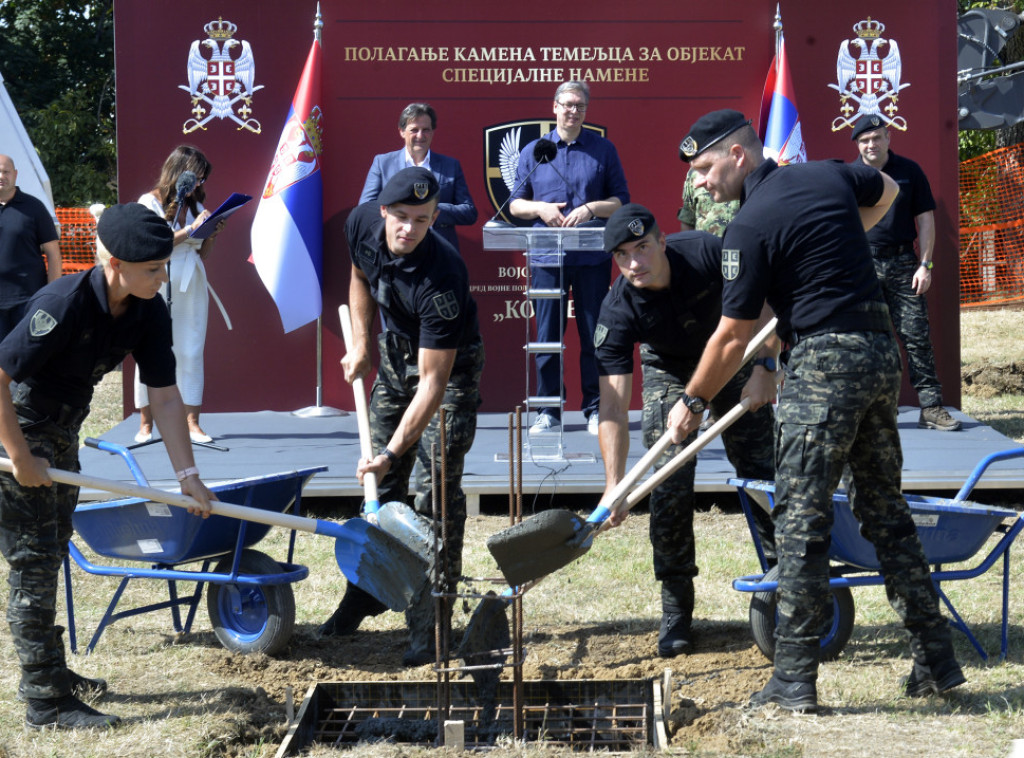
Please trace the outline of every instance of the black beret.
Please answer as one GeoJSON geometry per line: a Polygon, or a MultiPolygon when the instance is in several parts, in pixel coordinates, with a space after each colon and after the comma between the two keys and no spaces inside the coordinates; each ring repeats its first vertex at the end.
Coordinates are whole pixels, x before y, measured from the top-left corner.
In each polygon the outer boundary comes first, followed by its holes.
{"type": "Polygon", "coordinates": [[[110,206],[102,213],[97,224],[97,231],[100,241],[112,256],[126,262],[144,262],[164,259],[170,257],[173,247],[173,233],[167,221],[148,208],[138,203],[127,203],[110,206]]]}
{"type": "Polygon", "coordinates": [[[694,123],[688,135],[684,138],[679,147],[680,159],[685,162],[690,162],[700,154],[733,132],[752,123],[743,114],[734,110],[724,109],[711,112],[703,116],[694,123]]]}
{"type": "Polygon", "coordinates": [[[606,252],[611,253],[622,244],[636,241],[648,234],[656,227],[656,221],[650,210],[640,204],[630,203],[618,208],[607,221],[604,233],[604,247],[606,252]]]}
{"type": "Polygon", "coordinates": [[[388,180],[380,194],[377,201],[380,205],[388,206],[398,203],[410,205],[422,205],[433,199],[439,191],[439,184],[430,170],[420,167],[408,167],[398,172],[388,180]]]}
{"type": "Polygon", "coordinates": [[[854,125],[852,129],[851,139],[855,141],[862,134],[868,131],[872,131],[884,127],[885,124],[879,115],[872,115],[870,116],[862,116],[854,125]]]}

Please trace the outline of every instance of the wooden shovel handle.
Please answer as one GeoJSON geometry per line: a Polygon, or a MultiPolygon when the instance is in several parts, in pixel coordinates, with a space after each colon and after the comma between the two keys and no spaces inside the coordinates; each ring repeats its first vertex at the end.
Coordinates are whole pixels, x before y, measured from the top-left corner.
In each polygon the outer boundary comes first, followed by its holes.
{"type": "MultiPolygon", "coordinates": [[[[131,483],[122,482],[49,467],[46,471],[52,480],[60,483],[104,491],[124,496],[159,502],[182,508],[201,508],[200,502],[186,495],[131,483]]],[[[218,501],[210,500],[211,510],[214,514],[312,533],[326,533],[317,520],[218,501]]],[[[0,469],[13,474],[13,463],[8,459],[0,457],[0,469]]]]}
{"type": "MultiPolygon", "coordinates": [[[[666,431],[659,439],[620,481],[609,495],[607,508],[611,511],[618,511],[620,505],[643,475],[672,444],[671,431],[666,431]]],[[[749,343],[745,351],[741,365],[752,359],[774,332],[778,320],[773,317],[749,343]]],[[[675,459],[651,478],[659,476],[667,469],[672,469],[656,482],[661,482],[685,462],[688,458],[676,463],[675,459]]],[[[690,457],[696,454],[700,449],[715,437],[709,437],[710,429],[697,440],[708,438],[701,446],[695,449],[690,457]]],[[[677,455],[677,459],[687,452],[688,448],[677,455]]],[[[642,497],[651,490],[644,490],[642,497]]],[[[726,427],[722,427],[718,432],[719,433],[726,427]]]]}
{"type": "MultiPolygon", "coordinates": [[[[360,445],[361,456],[370,459],[374,457],[372,449],[369,421],[369,414],[363,377],[358,377],[352,382],[360,445]]],[[[350,309],[345,303],[339,306],[339,315],[345,347],[348,353],[352,350],[354,339],[350,309]]],[[[367,503],[374,503],[378,502],[377,484],[375,474],[368,474],[363,477],[364,492],[367,503]]]]}

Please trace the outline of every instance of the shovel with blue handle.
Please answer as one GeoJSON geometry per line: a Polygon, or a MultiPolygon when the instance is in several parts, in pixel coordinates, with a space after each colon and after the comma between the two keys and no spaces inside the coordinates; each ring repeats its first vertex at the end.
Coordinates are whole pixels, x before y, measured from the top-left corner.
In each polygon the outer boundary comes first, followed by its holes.
{"type": "MultiPolygon", "coordinates": [[[[348,580],[371,594],[393,610],[404,610],[422,584],[427,567],[425,561],[395,538],[361,519],[351,519],[343,523],[338,523],[275,512],[213,500],[211,504],[211,513],[335,538],[335,555],[339,568],[348,580]]],[[[201,507],[198,501],[186,495],[131,483],[123,482],[48,467],[47,472],[53,481],[74,486],[100,490],[128,497],[154,501],[185,509],[201,507]]],[[[13,463],[8,459],[0,457],[0,469],[13,474],[13,463]]]]}
{"type": "MultiPolygon", "coordinates": [[[[652,481],[659,483],[693,457],[748,409],[741,403],[675,457],[640,488],[632,490],[639,480],[654,463],[672,445],[670,432],[666,432],[631,469],[585,520],[572,511],[555,509],[545,511],[488,538],[487,546],[510,586],[517,587],[538,579],[571,563],[589,551],[594,536],[603,526],[612,512],[621,510],[628,497],[631,506],[653,489],[652,481]]],[[[743,363],[752,358],[774,332],[776,321],[774,317],[750,342],[744,354],[743,363]]]]}
{"type": "Polygon", "coordinates": [[[481,601],[470,618],[459,651],[469,666],[476,665],[493,672],[504,665],[504,654],[501,649],[507,646],[510,636],[505,608],[510,604],[517,589],[521,594],[533,588],[547,575],[566,565],[589,551],[594,537],[608,526],[610,516],[627,512],[730,426],[750,408],[750,398],[745,398],[711,427],[676,455],[663,467],[626,496],[599,506],[584,523],[578,519],[549,540],[550,545],[541,562],[531,563],[506,558],[505,565],[500,565],[511,586],[500,595],[490,594],[481,601]]]}
{"type": "MultiPolygon", "coordinates": [[[[434,564],[434,542],[431,522],[403,502],[395,501],[380,505],[375,474],[369,473],[363,476],[364,492],[363,512],[371,523],[375,524],[418,555],[429,567],[434,564]]],[[[361,453],[362,458],[373,458],[368,408],[363,378],[359,376],[352,381],[361,453]]],[[[346,351],[351,351],[353,344],[353,330],[349,306],[342,304],[339,308],[339,317],[346,351]]],[[[429,581],[429,577],[424,573],[423,582],[429,581]]]]}

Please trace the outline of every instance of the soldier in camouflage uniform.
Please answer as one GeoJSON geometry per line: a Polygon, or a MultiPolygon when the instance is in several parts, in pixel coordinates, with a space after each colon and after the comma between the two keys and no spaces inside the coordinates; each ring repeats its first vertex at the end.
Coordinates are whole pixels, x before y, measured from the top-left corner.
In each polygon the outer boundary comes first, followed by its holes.
{"type": "MultiPolygon", "coordinates": [[[[887,309],[874,272],[865,232],[886,213],[899,188],[889,176],[863,165],[817,162],[787,166],[784,170],[763,157],[762,146],[747,119],[734,110],[712,111],[697,121],[680,147],[680,156],[697,171],[696,185],[706,186],[716,200],[745,198],[723,241],[724,286],[721,321],[685,391],[700,398],[715,394],[735,368],[766,299],[779,318],[778,333],[791,345],[776,423],[776,505],[774,513],[779,570],[779,610],[773,678],[750,701],[754,707],[774,702],[789,710],[816,711],[818,656],[830,605],[828,549],[833,518],[832,496],[848,463],[857,489],[851,503],[866,538],[874,544],[892,606],[910,633],[913,667],[903,686],[910,697],[944,692],[964,682],[910,510],[900,491],[902,453],[896,421],[900,374],[899,357],[887,309]]],[[[676,406],[668,418],[674,439],[682,439],[696,428],[701,418],[686,406],[676,406]]]]}
{"type": "MultiPolygon", "coordinates": [[[[649,449],[664,435],[669,410],[683,397],[684,387],[721,315],[721,240],[704,232],[686,232],[665,237],[648,208],[630,203],[613,213],[604,231],[605,248],[622,271],[602,303],[595,339],[601,390],[599,440],[606,473],[605,499],[624,476],[629,445],[628,413],[632,390],[634,346],[640,343],[643,388],[642,441],[649,449]]],[[[698,574],[693,529],[695,461],[691,461],[653,491],[650,499],[651,529],[655,578],[660,581],[663,612],[657,651],[663,658],[691,652],[691,626],[694,604],[693,578],[698,574]]],[[[764,405],[754,413],[746,414],[724,432],[725,449],[739,476],[767,480],[774,479],[772,406],[764,405]]],[[[743,368],[711,401],[710,407],[722,415],[736,405],[748,380],[773,386],[778,343],[772,339],[754,365],[743,368]]],[[[767,512],[757,509],[755,515],[767,557],[774,563],[773,528],[767,512]]],[[[683,443],[670,448],[654,465],[659,469],[683,448],[683,443]]]]}
{"type": "Polygon", "coordinates": [[[959,431],[962,425],[943,406],[941,385],[937,375],[931,338],[926,293],[931,287],[935,238],[934,201],[927,178],[917,163],[889,150],[889,132],[879,116],[863,116],[853,127],[852,136],[860,154],[859,161],[882,171],[898,182],[901,191],[887,214],[867,234],[876,274],[892,317],[896,334],[905,347],[910,381],[917,393],[921,410],[917,426],[944,431],[959,431]],[[918,259],[914,246],[915,238],[921,251],[918,259]]]}
{"type": "Polygon", "coordinates": [[[97,382],[132,353],[151,392],[153,411],[183,492],[200,501],[194,512],[208,515],[212,495],[200,480],[193,458],[182,401],[175,384],[175,364],[171,346],[171,323],[165,302],[156,296],[167,279],[166,263],[172,251],[172,232],[163,219],[135,203],[107,208],[98,223],[100,266],[53,281],[37,292],[27,304],[26,316],[0,344],[0,452],[13,462],[13,473],[0,473],[0,550],[10,566],[7,618],[22,670],[18,696],[27,702],[26,722],[29,727],[106,728],[119,723],[118,717],[104,714],[83,703],[78,697],[106,691],[106,681],[81,676],[67,668],[61,627],[55,625],[58,574],[72,533],[72,513],[78,501],[78,487],[52,483],[47,467],[79,471],[78,434],[97,382]]]}
{"type": "Polygon", "coordinates": [[[708,232],[722,239],[728,225],[735,215],[739,207],[739,200],[720,203],[716,202],[705,188],[695,188],[693,170],[687,172],[682,195],[682,203],[677,215],[682,231],[696,230],[708,232]]]}
{"type": "MultiPolygon", "coordinates": [[[[428,518],[432,516],[431,444],[440,441],[439,409],[446,408],[447,573],[455,582],[460,575],[467,502],[461,484],[464,459],[474,441],[484,352],[479,330],[476,305],[469,293],[468,270],[456,250],[430,227],[437,215],[438,184],[430,170],[411,166],[390,178],[376,201],[358,206],[347,220],[346,235],[353,264],[349,295],[355,343],[342,362],[347,382],[370,371],[370,332],[379,308],[385,328],[378,338],[380,363],[370,398],[371,436],[377,456],[358,463],[357,476],[376,474],[380,502],[406,500],[412,468],[417,464],[414,508],[428,518]]],[[[434,601],[428,590],[415,599],[406,612],[411,644],[403,657],[404,665],[420,665],[434,660],[434,601]]],[[[325,636],[353,634],[364,618],[384,612],[385,605],[350,583],[338,609],[318,630],[325,636]]]]}
{"type": "MultiPolygon", "coordinates": [[[[677,215],[682,231],[692,230],[705,231],[714,235],[721,239],[739,207],[739,200],[720,203],[715,201],[705,187],[695,188],[694,183],[694,172],[689,170],[685,179],[682,197],[682,204],[677,215]]],[[[717,419],[712,409],[701,425],[699,430],[704,431],[713,425],[717,419]]]]}

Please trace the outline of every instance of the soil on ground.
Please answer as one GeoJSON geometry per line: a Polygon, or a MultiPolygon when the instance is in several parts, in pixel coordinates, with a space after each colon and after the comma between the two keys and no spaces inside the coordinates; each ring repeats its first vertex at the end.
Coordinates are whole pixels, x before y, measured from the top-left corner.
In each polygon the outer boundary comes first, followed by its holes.
{"type": "MultiPolygon", "coordinates": [[[[733,754],[741,752],[740,745],[731,745],[731,724],[742,718],[742,706],[771,676],[770,663],[751,641],[750,626],[737,622],[694,622],[695,648],[692,654],[670,659],[656,657],[657,619],[652,619],[645,629],[624,630],[619,623],[551,626],[525,634],[524,679],[559,680],[663,678],[666,669],[672,669],[672,713],[666,725],[673,747],[699,743],[710,754],[733,754]]],[[[345,638],[317,639],[313,633],[297,629],[287,653],[276,657],[238,655],[211,649],[205,663],[227,681],[246,681],[246,689],[238,688],[238,710],[246,714],[239,743],[267,742],[278,745],[284,737],[281,712],[287,686],[292,688],[297,708],[311,683],[326,681],[411,680],[437,681],[430,664],[409,669],[398,665],[407,642],[404,629],[389,631],[363,631],[345,638]]],[[[502,678],[512,678],[508,669],[502,678]]]]}
{"type": "Polygon", "coordinates": [[[1024,364],[1013,362],[1003,365],[983,364],[963,367],[961,372],[962,386],[962,391],[967,394],[983,398],[990,398],[1005,394],[1024,394],[1024,364]]]}

